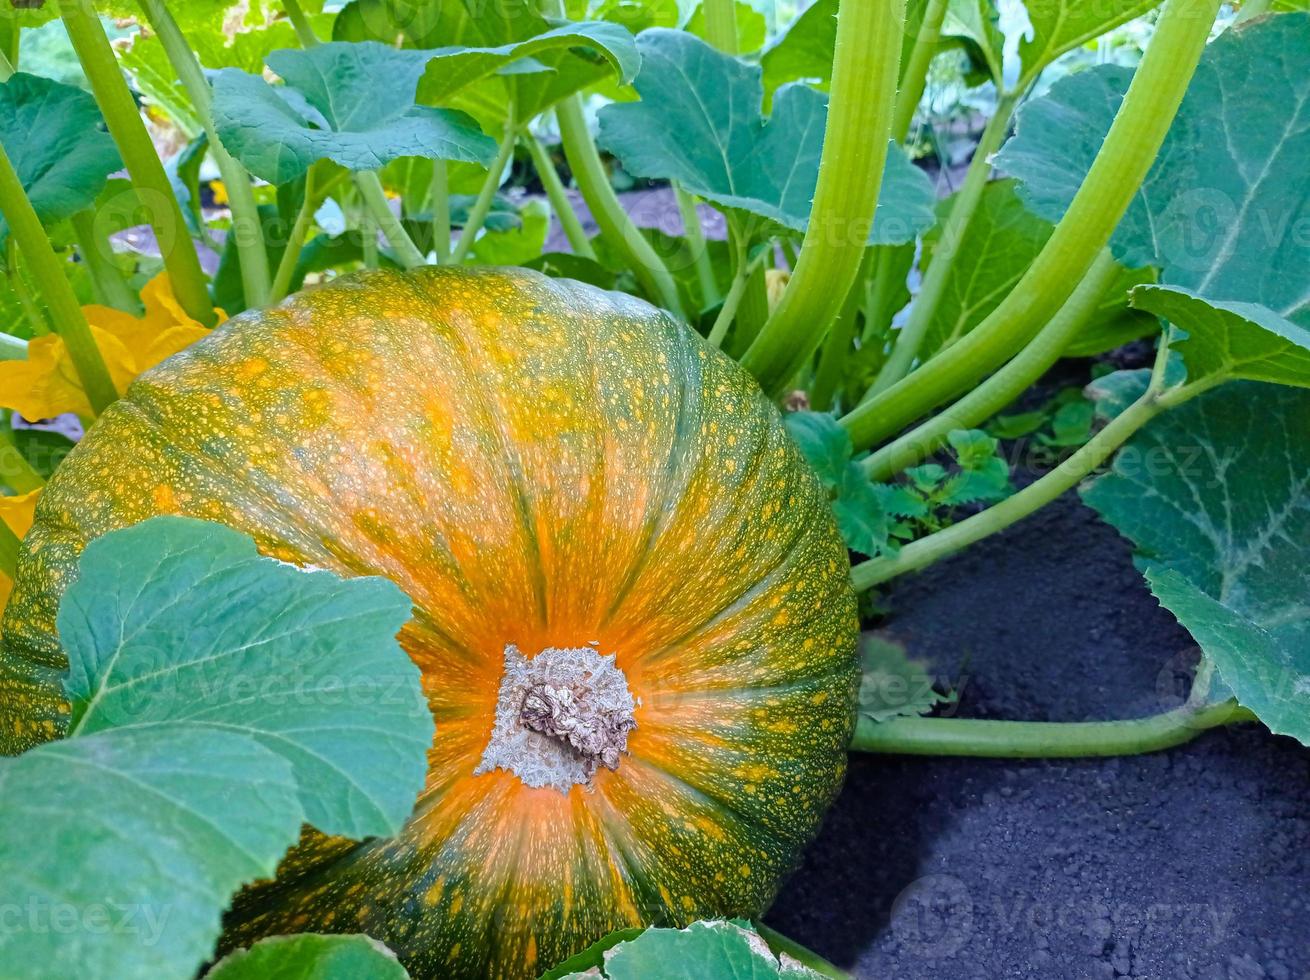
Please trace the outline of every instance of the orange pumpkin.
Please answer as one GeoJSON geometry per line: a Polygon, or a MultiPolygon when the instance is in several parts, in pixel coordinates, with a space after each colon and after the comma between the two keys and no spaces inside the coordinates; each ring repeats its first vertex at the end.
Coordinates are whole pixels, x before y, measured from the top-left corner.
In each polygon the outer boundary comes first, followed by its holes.
{"type": "Polygon", "coordinates": [[[421,668],[437,727],[426,791],[399,837],[360,843],[310,836],[288,859],[278,880],[245,893],[232,915],[229,943],[289,931],[366,931],[391,946],[416,976],[533,976],[618,927],[760,913],[817,828],[842,779],[854,712],[856,615],[846,556],[823,493],[750,376],[661,311],[635,299],[523,270],[430,269],[358,275],[238,317],[144,376],[106,413],[52,479],[39,505],[4,622],[0,680],[0,747],[13,752],[59,733],[65,717],[54,613],[88,539],[163,512],[220,521],[253,535],[263,553],[300,564],[392,578],[415,602],[400,641],[421,668]]]}

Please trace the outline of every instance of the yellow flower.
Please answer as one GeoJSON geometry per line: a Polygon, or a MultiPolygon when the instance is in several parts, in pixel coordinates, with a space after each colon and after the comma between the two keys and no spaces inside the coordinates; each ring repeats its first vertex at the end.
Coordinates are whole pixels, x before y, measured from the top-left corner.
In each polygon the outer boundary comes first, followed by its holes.
{"type": "MultiPolygon", "coordinates": [[[[82,307],[95,340],[119,393],[139,374],[206,335],[209,331],[187,315],[172,293],[166,272],[149,281],[140,294],[146,311],[141,319],[106,306],[90,305],[82,307]]],[[[13,409],[28,420],[46,419],[67,412],[89,415],[92,411],[62,338],[52,334],[29,341],[27,360],[0,361],[0,407],[13,409]]]]}
{"type": "Polygon", "coordinates": [[[214,205],[220,205],[227,204],[229,199],[224,181],[216,179],[208,182],[212,192],[212,197],[214,205]]]}
{"type": "MultiPolygon", "coordinates": [[[[0,496],[0,519],[21,540],[30,528],[33,521],[33,514],[41,489],[39,488],[25,494],[8,496],[0,496]]],[[[8,600],[13,587],[13,582],[7,574],[0,572],[0,611],[2,611],[8,600]]]]}

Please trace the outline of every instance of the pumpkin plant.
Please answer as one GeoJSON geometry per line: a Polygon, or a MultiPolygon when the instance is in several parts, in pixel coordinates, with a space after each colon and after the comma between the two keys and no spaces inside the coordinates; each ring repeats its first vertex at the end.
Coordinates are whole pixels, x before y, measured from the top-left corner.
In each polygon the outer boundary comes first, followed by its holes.
{"type": "Polygon", "coordinates": [[[165,4],[48,0],[0,20],[0,246],[3,250],[0,479],[11,492],[0,528],[0,570],[11,585],[0,656],[0,847],[6,902],[35,894],[183,909],[153,940],[0,927],[0,953],[35,977],[50,959],[94,976],[191,976],[215,955],[214,978],[316,969],[354,976],[653,976],[654,963],[695,956],[704,976],[841,974],[758,922],[840,789],[848,751],[1015,756],[1107,755],[1170,748],[1218,725],[1253,719],[1310,744],[1304,596],[1310,533],[1309,185],[1310,11],[1248,0],[1234,19],[1214,0],[1027,0],[1028,34],[1008,46],[991,0],[821,0],[773,28],[745,4],[531,0],[500,5],[382,0],[165,4]],[[895,650],[856,642],[883,585],[1002,530],[1080,484],[1090,505],[1134,540],[1150,587],[1203,648],[1191,699],[1175,711],[1138,720],[1065,724],[925,717],[954,693],[889,698],[882,682],[909,670],[895,650]],[[958,189],[944,199],[906,149],[937,56],[961,59],[995,105],[958,189]],[[1101,372],[1083,395],[1060,396],[1047,471],[1021,481],[1003,453],[1024,395],[1057,361],[1147,341],[1151,367],[1101,372]],[[1100,65],[1039,85],[1087,42],[1144,15],[1155,28],[1137,67],[1100,65]],[[25,71],[24,32],[58,16],[86,88],[25,71]],[[612,185],[610,166],[670,190],[683,233],[641,227],[612,185]],[[72,792],[96,803],[99,835],[67,862],[76,825],[52,818],[33,854],[17,830],[72,792]],[[155,870],[123,875],[108,842],[124,826],[155,870]],[[309,684],[311,704],[271,696],[280,674],[309,684]],[[142,784],[169,805],[156,816],[122,787],[142,784]],[[722,216],[723,240],[706,240],[702,208],[722,216]],[[333,677],[362,698],[323,702],[333,677]],[[569,251],[546,251],[550,215],[569,251]],[[226,792],[248,812],[215,815],[226,792]],[[526,171],[540,196],[513,193],[526,171]]]}

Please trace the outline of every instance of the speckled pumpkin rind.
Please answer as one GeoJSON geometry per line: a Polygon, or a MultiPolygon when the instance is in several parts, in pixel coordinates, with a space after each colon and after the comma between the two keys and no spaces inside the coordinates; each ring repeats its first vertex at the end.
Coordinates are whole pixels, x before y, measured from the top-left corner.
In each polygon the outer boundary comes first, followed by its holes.
{"type": "Polygon", "coordinates": [[[263,553],[294,562],[392,578],[417,605],[400,639],[423,671],[437,729],[426,790],[398,838],[357,844],[312,836],[288,857],[278,882],[245,892],[231,918],[228,944],[289,931],[366,931],[393,948],[415,976],[531,977],[618,927],[760,913],[813,835],[843,776],[855,700],[857,621],[846,556],[823,493],[750,376],[665,314],[633,298],[520,270],[429,269],[356,275],[234,320],[139,379],[63,464],[41,499],[4,620],[0,676],[0,749],[14,753],[60,732],[67,711],[57,685],[66,663],[54,630],[56,607],[88,539],[163,512],[217,520],[253,535],[263,553]],[[506,643],[527,651],[592,643],[614,654],[639,705],[627,755],[616,771],[600,770],[591,789],[530,789],[506,771],[473,776],[490,733],[506,643]]]}

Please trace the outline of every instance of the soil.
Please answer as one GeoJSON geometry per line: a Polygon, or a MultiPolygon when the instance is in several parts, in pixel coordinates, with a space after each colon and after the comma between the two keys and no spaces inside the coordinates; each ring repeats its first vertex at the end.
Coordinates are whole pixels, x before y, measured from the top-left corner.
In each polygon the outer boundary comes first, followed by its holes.
{"type": "MultiPolygon", "coordinates": [[[[1149,756],[1087,761],[960,760],[852,755],[847,784],[797,873],[784,886],[766,922],[861,978],[956,980],[967,978],[1192,978],[1241,980],[1310,978],[1310,752],[1255,725],[1208,732],[1189,745],[1149,756]]],[[[886,630],[960,692],[959,716],[1068,721],[1134,717],[1178,706],[1197,652],[1190,638],[1155,601],[1132,564],[1130,545],[1071,494],[1011,529],[898,584],[890,594],[886,630]]]]}

